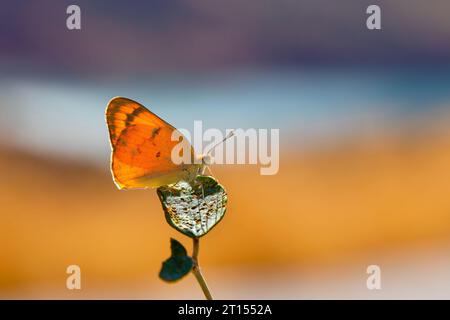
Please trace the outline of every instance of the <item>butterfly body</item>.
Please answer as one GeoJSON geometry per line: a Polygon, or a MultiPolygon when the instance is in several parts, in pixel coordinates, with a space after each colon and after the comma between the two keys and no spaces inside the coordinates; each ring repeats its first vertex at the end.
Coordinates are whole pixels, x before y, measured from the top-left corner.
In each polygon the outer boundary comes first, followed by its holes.
{"type": "Polygon", "coordinates": [[[130,99],[120,97],[116,97],[109,102],[106,111],[106,120],[108,127],[112,151],[111,160],[111,169],[115,184],[120,189],[153,188],[178,182],[182,180],[189,182],[194,180],[197,175],[203,172],[205,165],[205,161],[198,161],[193,149],[185,137],[169,124],[140,104],[130,99]],[[175,164],[172,160],[172,150],[178,144],[185,144],[183,150],[190,150],[188,163],[175,164]],[[180,138],[179,142],[171,140],[174,134],[180,138]]]}

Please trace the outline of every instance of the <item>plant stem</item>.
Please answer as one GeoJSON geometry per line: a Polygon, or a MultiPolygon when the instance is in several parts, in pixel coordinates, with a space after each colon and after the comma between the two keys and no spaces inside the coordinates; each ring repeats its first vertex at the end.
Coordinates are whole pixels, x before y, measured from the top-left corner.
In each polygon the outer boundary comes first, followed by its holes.
{"type": "Polygon", "coordinates": [[[202,274],[201,271],[198,261],[199,247],[199,238],[193,238],[193,254],[192,258],[194,262],[194,265],[192,271],[196,278],[199,284],[202,289],[205,296],[207,300],[213,300],[213,298],[210,292],[207,284],[205,279],[202,274]]]}

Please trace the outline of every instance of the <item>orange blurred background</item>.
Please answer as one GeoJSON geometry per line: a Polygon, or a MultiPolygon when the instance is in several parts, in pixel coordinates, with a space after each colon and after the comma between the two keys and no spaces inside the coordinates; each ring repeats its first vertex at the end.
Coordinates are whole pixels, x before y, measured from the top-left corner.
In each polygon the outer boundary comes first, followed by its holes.
{"type": "Polygon", "coordinates": [[[222,222],[201,240],[200,262],[214,296],[222,299],[407,298],[450,298],[450,90],[448,20],[438,18],[450,5],[439,0],[425,8],[419,1],[380,2],[386,13],[386,31],[370,35],[361,19],[365,18],[364,1],[352,1],[328,11],[311,1],[265,5],[252,0],[247,4],[232,0],[229,7],[216,2],[216,7],[195,1],[168,5],[158,1],[129,6],[123,1],[79,2],[83,13],[82,31],[65,30],[65,8],[69,2],[42,1],[40,17],[32,14],[36,5],[18,1],[2,7],[2,20],[9,28],[0,34],[5,45],[0,49],[0,163],[3,179],[0,189],[0,298],[79,298],[202,299],[201,291],[192,275],[174,284],[166,284],[157,277],[162,261],[169,256],[169,237],[177,238],[191,251],[190,239],[172,229],[166,222],[155,190],[118,192],[109,173],[109,143],[103,112],[110,97],[121,95],[137,100],[177,127],[191,127],[194,119],[202,120],[208,128],[280,128],[280,171],[274,176],[260,176],[258,165],[213,165],[212,170],[229,195],[229,208],[222,222]],[[66,290],[66,267],[72,264],[81,266],[82,290],[66,290]],[[366,289],[367,266],[380,265],[382,290],[366,289]],[[308,15],[329,21],[313,31],[308,15]],[[400,14],[405,5],[422,18],[400,14]],[[413,27],[418,38],[410,42],[405,36],[413,27]],[[350,29],[361,42],[347,41],[350,29]]]}

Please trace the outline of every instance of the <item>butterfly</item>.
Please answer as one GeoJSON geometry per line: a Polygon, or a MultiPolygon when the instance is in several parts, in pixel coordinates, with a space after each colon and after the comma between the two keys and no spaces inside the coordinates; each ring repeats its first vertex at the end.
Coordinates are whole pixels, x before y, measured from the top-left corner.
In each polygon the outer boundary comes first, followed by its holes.
{"type": "Polygon", "coordinates": [[[112,152],[111,157],[111,170],[115,184],[120,189],[132,189],[153,188],[171,184],[181,181],[193,181],[198,174],[203,174],[209,160],[207,156],[197,156],[188,141],[178,130],[137,102],[123,97],[115,97],[108,104],[106,110],[106,120],[108,128],[112,152]],[[190,159],[187,163],[175,164],[171,159],[172,149],[179,143],[189,144],[182,150],[190,150],[190,159]],[[179,141],[172,141],[174,132],[180,137],[179,141]]]}

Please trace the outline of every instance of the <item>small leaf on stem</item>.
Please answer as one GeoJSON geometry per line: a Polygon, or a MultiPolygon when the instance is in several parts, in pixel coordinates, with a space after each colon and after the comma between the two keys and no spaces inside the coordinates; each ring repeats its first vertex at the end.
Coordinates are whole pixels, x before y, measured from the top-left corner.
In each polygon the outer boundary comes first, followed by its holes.
{"type": "Polygon", "coordinates": [[[173,282],[179,280],[191,271],[193,266],[193,262],[192,258],[187,255],[187,252],[183,245],[175,239],[171,238],[171,257],[163,262],[161,270],[158,276],[163,280],[169,282],[173,282]]]}

